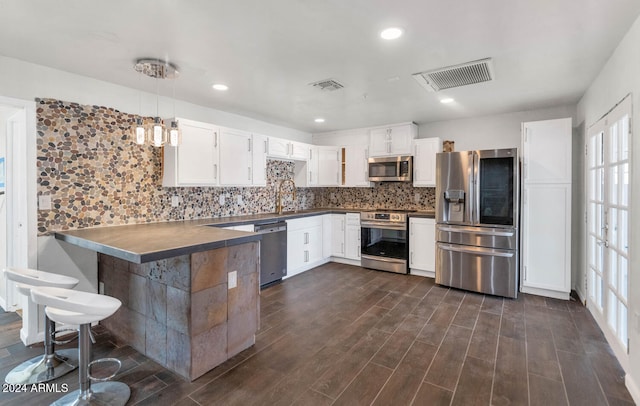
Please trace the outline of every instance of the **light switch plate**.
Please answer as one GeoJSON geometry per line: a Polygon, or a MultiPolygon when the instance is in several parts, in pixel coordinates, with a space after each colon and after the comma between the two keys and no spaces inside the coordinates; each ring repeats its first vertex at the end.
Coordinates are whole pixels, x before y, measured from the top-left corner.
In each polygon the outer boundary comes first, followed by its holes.
{"type": "Polygon", "coordinates": [[[221,194],[219,197],[219,205],[222,206],[225,204],[225,198],[224,194],[221,194]]]}
{"type": "Polygon", "coordinates": [[[38,209],[41,210],[51,210],[52,208],[51,200],[51,196],[49,195],[39,195],[38,198],[38,209]]]}
{"type": "Polygon", "coordinates": [[[238,195],[237,198],[237,203],[238,205],[242,205],[243,203],[243,199],[241,195],[238,195]]]}
{"type": "Polygon", "coordinates": [[[175,195],[173,195],[171,199],[171,207],[178,207],[179,205],[179,196],[175,195]]]}
{"type": "Polygon", "coordinates": [[[233,271],[228,273],[228,289],[232,289],[237,287],[237,271],[233,271]]]}

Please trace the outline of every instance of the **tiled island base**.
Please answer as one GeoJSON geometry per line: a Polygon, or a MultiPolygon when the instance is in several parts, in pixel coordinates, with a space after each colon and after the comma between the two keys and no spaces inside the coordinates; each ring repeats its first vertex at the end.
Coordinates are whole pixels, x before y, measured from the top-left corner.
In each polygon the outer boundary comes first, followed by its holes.
{"type": "Polygon", "coordinates": [[[99,254],[99,281],[104,284],[104,293],[122,300],[122,306],[114,315],[100,322],[116,336],[150,358],[189,380],[193,380],[255,343],[255,334],[259,326],[259,247],[256,241],[137,265],[105,254],[99,254]],[[228,288],[228,274],[237,271],[237,288],[228,288]]]}

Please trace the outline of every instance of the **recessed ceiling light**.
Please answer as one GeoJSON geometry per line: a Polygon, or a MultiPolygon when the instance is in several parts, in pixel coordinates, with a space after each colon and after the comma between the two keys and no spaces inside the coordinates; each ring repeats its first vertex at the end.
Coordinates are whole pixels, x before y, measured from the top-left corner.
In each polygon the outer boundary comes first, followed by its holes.
{"type": "Polygon", "coordinates": [[[383,30],[380,34],[381,38],[388,40],[391,40],[399,38],[403,34],[403,30],[399,28],[393,27],[383,30]]]}
{"type": "Polygon", "coordinates": [[[223,84],[215,84],[212,86],[214,90],[224,91],[228,90],[228,86],[223,84]]]}
{"type": "Polygon", "coordinates": [[[314,121],[317,123],[321,123],[325,122],[325,119],[323,118],[316,118],[314,121]]]}
{"type": "Polygon", "coordinates": [[[454,100],[453,98],[444,98],[439,101],[443,104],[449,104],[455,101],[454,100]]]}

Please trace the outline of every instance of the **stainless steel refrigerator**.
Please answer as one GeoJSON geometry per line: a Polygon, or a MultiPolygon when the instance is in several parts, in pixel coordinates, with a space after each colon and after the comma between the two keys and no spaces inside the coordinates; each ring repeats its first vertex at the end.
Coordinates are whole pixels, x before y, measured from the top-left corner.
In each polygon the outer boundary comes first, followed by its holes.
{"type": "Polygon", "coordinates": [[[494,295],[516,298],[518,289],[519,259],[519,235],[518,231],[519,217],[519,165],[517,149],[503,149],[438,153],[436,159],[436,283],[457,288],[494,295]]]}

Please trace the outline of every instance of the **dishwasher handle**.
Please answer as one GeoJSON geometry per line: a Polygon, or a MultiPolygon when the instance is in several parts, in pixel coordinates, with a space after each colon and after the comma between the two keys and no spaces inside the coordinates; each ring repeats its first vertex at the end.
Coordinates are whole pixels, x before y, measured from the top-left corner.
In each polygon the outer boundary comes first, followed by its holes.
{"type": "Polygon", "coordinates": [[[287,230],[287,226],[286,222],[280,222],[276,223],[264,224],[259,225],[255,225],[254,233],[262,234],[285,231],[287,230]]]}

